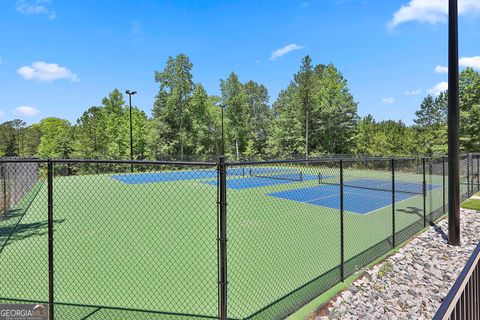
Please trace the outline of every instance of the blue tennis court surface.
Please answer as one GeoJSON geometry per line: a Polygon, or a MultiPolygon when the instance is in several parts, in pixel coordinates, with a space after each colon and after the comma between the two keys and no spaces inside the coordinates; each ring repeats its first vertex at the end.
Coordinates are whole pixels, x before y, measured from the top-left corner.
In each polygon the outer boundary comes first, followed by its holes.
{"type": "MultiPolygon", "coordinates": [[[[217,177],[217,171],[213,169],[207,169],[203,170],[177,171],[152,172],[150,173],[142,173],[124,174],[112,175],[113,178],[126,184],[137,184],[161,182],[168,182],[185,180],[206,179],[212,179],[217,177]]],[[[235,176],[243,176],[247,174],[245,168],[229,168],[226,175],[235,176]]],[[[273,170],[276,168],[261,168],[265,170],[273,170]]]]}
{"type": "MultiPolygon", "coordinates": [[[[316,186],[284,191],[268,194],[269,196],[326,207],[334,209],[340,210],[340,187],[337,185],[329,185],[325,184],[316,186]]],[[[387,206],[391,205],[392,201],[392,191],[385,190],[361,189],[357,187],[344,186],[344,210],[364,214],[380,209],[387,206]]],[[[402,201],[417,196],[422,196],[419,194],[409,193],[397,191],[395,197],[396,202],[402,201]]],[[[378,186],[379,180],[368,180],[366,183],[365,180],[348,181],[348,184],[364,186],[373,182],[378,186]]],[[[438,185],[431,185],[426,189],[431,190],[439,187],[438,185]]]]}
{"type": "MultiPolygon", "coordinates": [[[[363,179],[358,179],[356,180],[346,181],[345,184],[346,185],[354,187],[367,188],[371,188],[385,190],[392,190],[392,182],[389,180],[363,179]]],[[[399,192],[415,193],[419,194],[423,193],[423,183],[415,183],[403,181],[395,181],[395,190],[399,192]]],[[[440,187],[439,185],[430,184],[426,184],[426,192],[434,189],[440,187]]]]}
{"type": "MultiPolygon", "coordinates": [[[[210,179],[216,179],[212,182],[214,183],[206,182],[210,184],[216,184],[217,170],[213,169],[204,169],[206,170],[175,171],[171,171],[144,173],[122,174],[112,175],[112,178],[126,184],[138,184],[164,182],[169,182],[187,180],[195,180],[199,179],[203,180],[210,179]]],[[[255,178],[250,175],[274,175],[283,176],[288,179],[289,175],[292,180],[301,174],[293,169],[267,167],[254,167],[250,168],[227,168],[227,177],[246,177],[245,180],[252,180],[255,178]]],[[[277,180],[275,183],[266,181],[262,182],[266,185],[270,185],[278,183],[287,183],[288,181],[277,180]]],[[[303,179],[319,179],[313,175],[311,176],[307,176],[303,179]]],[[[249,183],[254,187],[255,183],[245,182],[245,188],[248,188],[249,183]]],[[[259,178],[261,180],[273,180],[275,179],[259,178]]],[[[263,185],[260,181],[258,186],[263,185]]],[[[239,187],[243,183],[238,183],[239,187]]]]}
{"type": "MultiPolygon", "coordinates": [[[[227,188],[236,189],[244,189],[277,185],[278,184],[283,184],[294,183],[302,181],[309,181],[314,180],[318,181],[318,176],[312,175],[302,175],[301,180],[297,179],[298,175],[299,174],[294,173],[290,174],[283,174],[279,177],[275,177],[269,178],[268,176],[262,177],[253,177],[230,179],[227,180],[227,188]]],[[[218,181],[214,180],[211,180],[204,182],[211,185],[216,185],[218,181]]]]}

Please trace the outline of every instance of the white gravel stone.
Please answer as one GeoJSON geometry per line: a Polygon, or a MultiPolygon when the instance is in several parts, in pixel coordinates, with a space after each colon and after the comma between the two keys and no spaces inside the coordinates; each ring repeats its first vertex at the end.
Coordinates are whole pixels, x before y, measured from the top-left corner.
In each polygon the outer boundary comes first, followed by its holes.
{"type": "MultiPolygon", "coordinates": [[[[336,319],[431,319],[461,271],[480,239],[480,212],[472,210],[462,209],[461,230],[461,247],[455,247],[449,246],[442,236],[432,227],[399,250],[399,252],[367,271],[363,277],[352,284],[329,304],[334,307],[327,308],[321,317],[314,318],[323,320],[336,319]],[[390,270],[379,277],[378,273],[385,262],[391,265],[390,270]]],[[[436,225],[448,235],[448,225],[445,218],[436,225]]]]}

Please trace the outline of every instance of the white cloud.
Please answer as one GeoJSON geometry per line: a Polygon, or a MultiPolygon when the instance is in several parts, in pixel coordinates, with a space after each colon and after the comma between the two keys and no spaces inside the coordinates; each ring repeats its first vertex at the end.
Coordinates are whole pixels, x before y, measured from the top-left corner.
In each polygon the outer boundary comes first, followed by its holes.
{"type": "Polygon", "coordinates": [[[295,44],[290,44],[285,46],[285,47],[275,50],[271,55],[270,60],[274,61],[275,60],[290,52],[295,50],[299,50],[303,48],[303,46],[300,46],[294,43],[295,44]]]}
{"type": "Polygon", "coordinates": [[[58,65],[53,63],[47,63],[43,61],[38,61],[29,66],[24,66],[18,69],[17,73],[25,79],[28,80],[36,80],[40,81],[49,82],[56,80],[63,79],[67,79],[71,81],[79,81],[78,76],[69,69],[58,65]]]}
{"type": "Polygon", "coordinates": [[[464,57],[460,58],[459,63],[460,66],[467,67],[471,67],[475,69],[480,69],[480,56],[475,56],[471,57],[464,57]]]}
{"type": "Polygon", "coordinates": [[[408,96],[413,96],[418,95],[420,94],[422,90],[421,89],[417,89],[417,90],[406,91],[405,94],[408,96]]]}
{"type": "Polygon", "coordinates": [[[40,111],[39,110],[29,106],[20,106],[16,108],[15,108],[13,112],[14,114],[21,115],[30,116],[34,116],[40,113],[40,111]]]}
{"type": "Polygon", "coordinates": [[[0,113],[0,119],[4,117],[5,115],[1,110],[0,113]]]}
{"type": "Polygon", "coordinates": [[[448,83],[444,81],[437,84],[432,88],[426,91],[430,94],[436,96],[440,95],[440,93],[445,91],[448,90],[448,83]]]}
{"type": "MultiPolygon", "coordinates": [[[[431,24],[444,23],[447,21],[448,13],[448,0],[410,0],[408,4],[402,6],[399,10],[395,12],[392,19],[389,23],[389,28],[394,28],[402,23],[413,21],[425,22],[431,24]]],[[[459,15],[476,15],[480,14],[480,1],[476,0],[459,0],[459,15]]]]}
{"type": "Polygon", "coordinates": [[[48,7],[52,0],[18,0],[16,4],[16,8],[19,13],[26,15],[39,15],[43,14],[48,16],[48,19],[52,20],[56,18],[56,13],[48,7]]]}
{"type": "MultiPolygon", "coordinates": [[[[480,69],[480,56],[474,56],[472,57],[463,57],[459,59],[459,66],[464,67],[471,67],[475,69],[480,69]]],[[[439,65],[438,64],[435,68],[435,72],[438,73],[448,73],[448,67],[439,65]]]]}
{"type": "Polygon", "coordinates": [[[435,72],[438,73],[442,74],[444,73],[448,73],[448,67],[439,65],[438,64],[435,68],[435,72]]]}
{"type": "Polygon", "coordinates": [[[381,100],[383,104],[388,104],[390,105],[394,103],[395,101],[396,100],[392,97],[386,97],[388,98],[384,98],[381,100]]]}

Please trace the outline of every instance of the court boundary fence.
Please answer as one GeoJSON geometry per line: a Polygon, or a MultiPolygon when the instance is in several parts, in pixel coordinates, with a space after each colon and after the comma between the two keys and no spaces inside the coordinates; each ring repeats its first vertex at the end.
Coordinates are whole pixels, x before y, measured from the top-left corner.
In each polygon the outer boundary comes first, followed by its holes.
{"type": "Polygon", "coordinates": [[[454,284],[434,316],[433,320],[451,320],[474,319],[480,318],[480,310],[479,306],[480,302],[480,266],[479,262],[480,258],[480,242],[476,247],[454,284]]]}
{"type": "MultiPolygon", "coordinates": [[[[31,163],[32,173],[36,175],[32,181],[25,180],[23,190],[31,189],[33,180],[37,180],[39,175],[46,176],[47,185],[48,227],[48,298],[49,320],[55,320],[55,305],[63,305],[55,301],[55,281],[54,272],[55,268],[54,253],[54,206],[53,191],[54,165],[83,164],[96,164],[152,166],[208,167],[217,169],[217,243],[218,283],[218,319],[224,320],[233,318],[228,317],[228,287],[227,221],[228,215],[227,182],[228,168],[235,167],[262,165],[300,164],[306,166],[317,163],[328,162],[338,164],[339,172],[340,202],[340,260],[338,265],[340,273],[340,283],[355,272],[348,267],[350,261],[345,261],[344,210],[344,168],[346,163],[354,161],[389,161],[391,175],[392,213],[391,238],[388,244],[380,243],[366,250],[374,252],[378,250],[392,249],[404,242],[413,235],[447,213],[446,179],[447,175],[447,158],[442,156],[415,158],[376,157],[364,158],[343,157],[341,158],[331,157],[327,159],[288,160],[240,162],[227,162],[225,156],[220,156],[218,162],[151,161],[119,160],[79,160],[66,159],[62,160],[44,159],[0,159],[0,176],[2,180],[0,192],[3,200],[3,215],[7,215],[9,209],[15,203],[8,203],[7,199],[9,195],[9,181],[14,179],[14,175],[9,176],[7,166],[24,166],[31,163]],[[395,216],[396,192],[402,192],[397,189],[396,182],[397,162],[407,160],[420,160],[421,165],[415,171],[422,174],[423,220],[422,226],[408,230],[409,226],[401,230],[397,230],[395,216]],[[442,206],[433,212],[427,212],[427,182],[426,175],[431,173],[441,174],[443,178],[442,186],[443,194],[442,206]],[[46,172],[40,172],[39,168],[41,164],[46,165],[46,172]]],[[[480,153],[472,153],[461,156],[461,184],[467,184],[467,192],[461,195],[461,200],[468,198],[474,193],[480,190],[480,153]]],[[[306,299],[282,308],[275,313],[276,317],[287,316],[325,291],[325,289],[317,290],[313,289],[306,299]]],[[[263,309],[244,319],[254,319],[262,316],[263,309]]],[[[315,283],[315,279],[301,287],[306,287],[315,283]]],[[[289,295],[295,295],[301,288],[293,290],[289,295]]],[[[369,263],[383,254],[375,254],[369,263]]],[[[358,256],[367,253],[362,251],[358,256]]],[[[207,316],[199,316],[206,318],[212,318],[207,316]]]]}

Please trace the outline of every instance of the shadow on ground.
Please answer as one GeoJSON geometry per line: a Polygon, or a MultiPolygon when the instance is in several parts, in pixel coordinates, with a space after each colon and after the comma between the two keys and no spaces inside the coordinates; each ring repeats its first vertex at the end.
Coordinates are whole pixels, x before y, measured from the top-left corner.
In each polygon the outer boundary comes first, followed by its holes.
{"type": "MultiPolygon", "coordinates": [[[[43,236],[47,234],[48,230],[48,220],[37,221],[28,223],[22,223],[22,219],[25,214],[25,210],[19,209],[15,209],[10,211],[7,217],[0,221],[0,254],[5,247],[13,243],[35,237],[43,236]]],[[[54,224],[63,223],[65,219],[54,220],[54,224]]]]}

